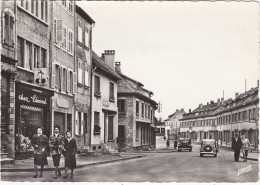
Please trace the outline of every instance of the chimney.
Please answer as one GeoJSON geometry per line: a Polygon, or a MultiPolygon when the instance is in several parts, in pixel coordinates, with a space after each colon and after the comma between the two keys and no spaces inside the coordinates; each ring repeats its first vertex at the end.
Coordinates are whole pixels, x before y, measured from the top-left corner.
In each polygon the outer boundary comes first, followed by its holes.
{"type": "Polygon", "coordinates": [[[224,98],[221,98],[221,102],[225,101],[224,100],[224,98]]]}
{"type": "Polygon", "coordinates": [[[183,111],[184,111],[184,108],[180,109],[183,111]]]}
{"type": "Polygon", "coordinates": [[[220,100],[220,99],[218,98],[217,100],[219,104],[220,100]]]}
{"type": "Polygon", "coordinates": [[[119,71],[121,72],[121,62],[115,62],[115,68],[119,71]]]}
{"type": "Polygon", "coordinates": [[[209,105],[209,102],[207,102],[207,105],[209,105]]]}
{"type": "Polygon", "coordinates": [[[103,54],[102,52],[102,57],[107,64],[113,69],[114,69],[115,57],[115,50],[105,50],[103,54]]]}
{"type": "Polygon", "coordinates": [[[235,94],[235,98],[237,98],[239,94],[237,91],[235,94]]]}
{"type": "Polygon", "coordinates": [[[191,113],[191,109],[189,109],[189,113],[191,113]]]}
{"type": "Polygon", "coordinates": [[[259,87],[259,80],[257,80],[257,87],[259,87]]]}
{"type": "Polygon", "coordinates": [[[211,99],[210,104],[214,104],[214,100],[212,100],[211,99]]]}

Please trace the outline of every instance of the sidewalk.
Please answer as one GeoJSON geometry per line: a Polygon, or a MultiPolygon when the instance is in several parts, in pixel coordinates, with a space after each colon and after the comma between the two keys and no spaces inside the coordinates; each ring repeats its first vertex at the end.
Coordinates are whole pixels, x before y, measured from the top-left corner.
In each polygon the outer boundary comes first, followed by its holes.
{"type": "MultiPolygon", "coordinates": [[[[147,155],[139,154],[127,154],[121,153],[121,154],[117,156],[113,155],[77,155],[77,167],[75,168],[80,168],[92,165],[102,164],[124,160],[139,158],[144,157],[147,155]]],[[[1,172],[23,172],[34,171],[34,160],[35,159],[31,158],[30,159],[20,160],[15,160],[15,164],[1,165],[1,172]]],[[[44,170],[47,171],[53,171],[54,169],[52,158],[53,157],[47,157],[48,163],[48,165],[45,165],[44,170]]],[[[60,163],[60,168],[64,170],[64,158],[62,155],[60,163]]]]}

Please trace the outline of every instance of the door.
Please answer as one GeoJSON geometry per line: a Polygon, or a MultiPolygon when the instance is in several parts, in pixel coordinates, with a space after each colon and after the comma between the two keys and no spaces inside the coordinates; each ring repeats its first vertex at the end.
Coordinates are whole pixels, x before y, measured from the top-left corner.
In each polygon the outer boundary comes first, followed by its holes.
{"type": "Polygon", "coordinates": [[[85,126],[84,133],[84,145],[88,145],[88,130],[87,117],[87,113],[84,113],[84,128],[85,126]]]}
{"type": "Polygon", "coordinates": [[[104,112],[104,143],[107,143],[107,114],[108,113],[104,112]]]}
{"type": "Polygon", "coordinates": [[[108,116],[108,139],[109,141],[113,140],[113,120],[114,116],[108,116]]]}
{"type": "Polygon", "coordinates": [[[54,115],[54,126],[57,125],[60,127],[60,133],[63,137],[65,134],[65,114],[63,113],[55,112],[54,115]]]}

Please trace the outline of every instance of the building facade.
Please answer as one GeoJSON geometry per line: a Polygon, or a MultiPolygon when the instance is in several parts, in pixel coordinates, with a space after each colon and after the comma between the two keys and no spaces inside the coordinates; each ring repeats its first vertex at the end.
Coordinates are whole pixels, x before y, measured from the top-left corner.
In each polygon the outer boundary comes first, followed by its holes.
{"type": "Polygon", "coordinates": [[[90,146],[90,137],[91,131],[90,133],[91,114],[90,103],[91,93],[90,93],[92,60],[91,61],[92,41],[91,43],[92,37],[92,28],[95,22],[84,10],[76,5],[75,24],[75,70],[77,73],[77,77],[76,92],[74,97],[75,117],[75,134],[77,141],[77,145],[83,149],[90,146]]]}
{"type": "Polygon", "coordinates": [[[153,94],[152,92],[143,88],[143,84],[125,75],[121,71],[121,66],[120,62],[116,62],[116,71],[120,76],[121,78],[118,83],[118,101],[119,123],[118,129],[119,135],[119,139],[124,142],[126,147],[131,149],[147,149],[155,147],[155,131],[154,116],[154,112],[157,108],[157,103],[153,100],[151,98],[153,94]]]}
{"type": "Polygon", "coordinates": [[[17,61],[16,50],[16,5],[14,1],[1,1],[1,45],[2,46],[1,51],[1,153],[7,153],[7,157],[13,159],[15,156],[15,95],[15,74],[17,61]]]}
{"type": "Polygon", "coordinates": [[[52,117],[51,133],[53,133],[55,125],[59,125],[61,129],[59,134],[64,135],[66,130],[71,130],[75,138],[80,137],[78,132],[76,132],[80,129],[76,127],[74,123],[76,120],[74,114],[75,114],[74,103],[74,95],[76,94],[77,86],[77,75],[75,67],[75,47],[74,38],[75,30],[74,26],[75,14],[75,1],[48,1],[51,5],[51,19],[50,23],[51,27],[50,55],[51,69],[51,88],[55,91],[54,95],[52,99],[52,117]]]}
{"type": "Polygon", "coordinates": [[[16,17],[17,31],[17,72],[15,84],[15,158],[24,158],[33,154],[33,149],[30,143],[31,138],[36,132],[37,125],[44,128],[43,133],[48,136],[50,135],[51,131],[50,127],[52,122],[51,119],[51,99],[53,95],[53,92],[50,88],[50,80],[49,76],[51,63],[49,59],[50,50],[49,49],[49,45],[51,28],[50,24],[51,16],[51,3],[47,1],[16,1],[16,9],[17,13],[16,17]]]}
{"type": "Polygon", "coordinates": [[[219,141],[219,144],[230,147],[231,146],[231,142],[235,132],[239,132],[240,135],[245,134],[254,148],[258,148],[259,140],[259,99],[258,94],[259,86],[250,90],[240,94],[236,93],[235,99],[227,99],[229,100],[220,99],[215,103],[212,101],[206,105],[200,104],[198,108],[191,112],[185,114],[181,120],[181,129],[180,127],[181,136],[191,137],[194,140],[198,141],[205,138],[213,138],[219,141]]]}
{"type": "Polygon", "coordinates": [[[91,150],[100,150],[104,151],[108,150],[112,150],[116,148],[116,139],[118,135],[118,119],[117,96],[117,81],[121,78],[115,71],[114,64],[115,50],[107,50],[102,54],[102,58],[93,52],[92,55],[92,63],[93,67],[92,74],[92,103],[91,131],[91,150]]]}
{"type": "Polygon", "coordinates": [[[185,109],[176,109],[176,111],[172,114],[168,116],[168,118],[170,122],[170,134],[174,139],[178,139],[178,136],[180,132],[180,119],[184,118],[183,117],[183,114],[187,113],[183,110],[185,109]]]}

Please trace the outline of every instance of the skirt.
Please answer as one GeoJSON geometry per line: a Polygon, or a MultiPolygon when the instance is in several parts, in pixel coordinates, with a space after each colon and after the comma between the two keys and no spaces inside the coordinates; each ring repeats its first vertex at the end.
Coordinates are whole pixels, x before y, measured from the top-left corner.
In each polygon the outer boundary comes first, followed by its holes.
{"type": "Polygon", "coordinates": [[[53,162],[54,166],[59,166],[60,165],[60,161],[61,155],[60,154],[57,154],[52,156],[53,158],[53,162]]]}
{"type": "Polygon", "coordinates": [[[44,165],[48,165],[47,156],[47,154],[34,154],[34,164],[37,165],[41,165],[39,166],[44,165]]]}
{"type": "Polygon", "coordinates": [[[65,155],[65,167],[74,168],[76,167],[76,159],[75,155],[65,155]]]}

